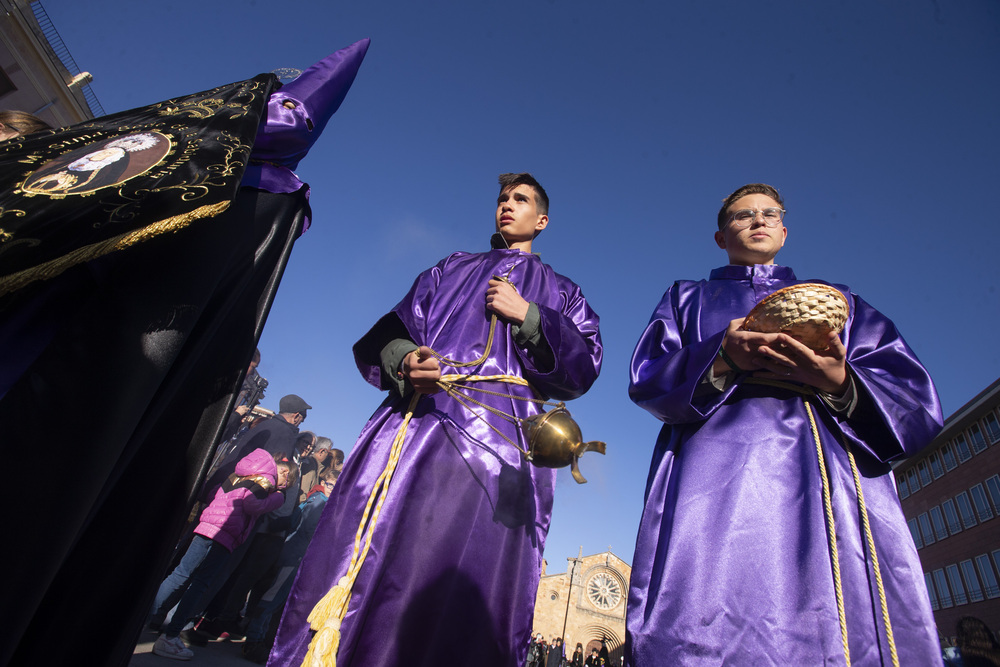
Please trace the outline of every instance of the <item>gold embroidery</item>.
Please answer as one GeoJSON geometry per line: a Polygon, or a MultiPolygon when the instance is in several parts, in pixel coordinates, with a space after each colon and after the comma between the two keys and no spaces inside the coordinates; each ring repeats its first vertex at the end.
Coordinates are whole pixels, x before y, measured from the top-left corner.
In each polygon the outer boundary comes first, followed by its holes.
{"type": "Polygon", "coordinates": [[[0,296],[38,280],[51,279],[76,264],[92,260],[115,251],[124,249],[166,233],[174,233],[186,227],[195,220],[215,216],[228,208],[230,201],[226,201],[211,205],[204,206],[182,215],[176,216],[159,221],[137,230],[97,243],[77,249],[60,257],[37,266],[14,273],[0,278],[0,296]]]}

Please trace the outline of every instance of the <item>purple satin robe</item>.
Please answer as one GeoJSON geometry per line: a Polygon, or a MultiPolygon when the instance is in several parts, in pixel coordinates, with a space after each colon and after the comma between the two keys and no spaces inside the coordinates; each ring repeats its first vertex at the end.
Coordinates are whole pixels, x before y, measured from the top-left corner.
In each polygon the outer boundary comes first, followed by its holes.
{"type": "MultiPolygon", "coordinates": [[[[639,341],[631,363],[631,399],[664,422],[652,460],[632,572],[627,621],[628,665],[845,665],[830,559],[817,452],[801,395],[785,389],[736,382],[722,393],[700,382],[715,359],[729,321],[746,315],[763,296],[799,282],[787,266],[727,266],[713,271],[709,281],[676,283],[664,296],[639,341]]],[[[932,380],[889,320],[843,286],[836,286],[849,298],[851,315],[841,336],[862,403],[849,420],[837,414],[816,397],[810,398],[830,476],[852,666],[891,664],[870,560],[866,554],[852,473],[842,440],[850,443],[859,468],[901,665],[941,665],[940,650],[921,566],[891,478],[888,460],[913,454],[929,443],[941,427],[941,410],[932,380]]]]}
{"type": "MultiPolygon", "coordinates": [[[[340,667],[475,665],[479,667],[522,665],[528,645],[544,544],[550,518],[557,471],[535,467],[523,460],[521,453],[445,393],[422,397],[409,424],[407,439],[376,528],[370,552],[358,576],[343,624],[337,663],[340,667]]],[[[442,373],[507,374],[526,378],[541,395],[564,401],[584,394],[598,376],[602,357],[598,318],[577,286],[532,255],[513,250],[494,250],[482,254],[455,253],[419,276],[405,298],[354,346],[356,359],[364,379],[383,389],[378,351],[392,338],[405,337],[452,359],[469,362],[483,355],[491,316],[484,303],[490,277],[508,275],[524,298],[538,305],[543,336],[554,354],[553,367],[541,367],[529,352],[515,343],[508,325],[499,320],[490,355],[480,367],[456,369],[443,365],[442,373]]],[[[364,428],[333,491],[292,591],[269,665],[300,665],[313,634],[305,620],[315,604],[347,570],[360,517],[411,399],[392,392],[364,428]]],[[[523,418],[539,412],[538,404],[475,393],[475,399],[523,418]]],[[[477,407],[490,423],[524,448],[524,440],[514,425],[477,407]]],[[[530,388],[509,384],[488,383],[482,386],[509,395],[532,396],[530,388]]]]}

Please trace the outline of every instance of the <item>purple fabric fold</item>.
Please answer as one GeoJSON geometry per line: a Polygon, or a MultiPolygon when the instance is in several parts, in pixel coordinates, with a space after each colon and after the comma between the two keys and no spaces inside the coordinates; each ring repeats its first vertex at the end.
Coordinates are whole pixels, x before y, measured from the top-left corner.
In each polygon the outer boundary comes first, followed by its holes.
{"type": "MultiPolygon", "coordinates": [[[[406,443],[375,531],[372,547],[360,572],[342,628],[337,666],[474,664],[479,666],[522,665],[527,649],[544,544],[550,520],[556,473],[527,464],[517,449],[445,393],[422,397],[409,426],[406,443]]],[[[526,378],[545,396],[562,399],[582,395],[596,379],[603,359],[597,317],[576,285],[533,256],[513,250],[494,250],[483,254],[455,253],[419,276],[404,299],[354,346],[358,368],[365,380],[381,387],[379,352],[389,340],[403,335],[452,359],[469,362],[483,355],[491,317],[485,306],[485,294],[491,276],[508,275],[524,298],[539,305],[543,333],[557,359],[553,369],[536,369],[528,351],[515,344],[507,323],[498,322],[491,352],[479,368],[443,368],[443,373],[507,374],[526,378]]],[[[365,426],[331,495],[288,602],[269,665],[300,665],[313,634],[305,620],[317,601],[346,573],[360,519],[371,491],[384,465],[410,399],[392,393],[365,426]]],[[[492,383],[484,386],[503,395],[473,394],[477,400],[522,418],[539,413],[539,405],[509,397],[534,395],[529,387],[492,383]]],[[[478,407],[484,419],[521,447],[526,446],[516,426],[478,407]]]]}
{"type": "MultiPolygon", "coordinates": [[[[665,655],[676,665],[761,664],[844,665],[816,449],[801,394],[789,390],[737,382],[724,392],[708,389],[700,381],[714,361],[729,321],[746,315],[763,296],[799,282],[787,266],[729,266],[714,270],[709,281],[676,283],[666,292],[639,341],[631,363],[631,399],[665,423],[653,454],[633,566],[627,622],[627,658],[632,665],[660,665],[665,655]]],[[[866,408],[849,419],[835,413],[816,397],[807,399],[814,412],[830,476],[852,665],[889,664],[889,655],[874,578],[859,517],[855,484],[843,443],[850,443],[856,457],[880,564],[900,665],[940,665],[938,641],[919,560],[899,504],[887,461],[920,451],[941,428],[941,409],[931,378],[889,320],[843,286],[833,285],[850,299],[850,315],[842,337],[848,352],[848,364],[866,408]]]]}

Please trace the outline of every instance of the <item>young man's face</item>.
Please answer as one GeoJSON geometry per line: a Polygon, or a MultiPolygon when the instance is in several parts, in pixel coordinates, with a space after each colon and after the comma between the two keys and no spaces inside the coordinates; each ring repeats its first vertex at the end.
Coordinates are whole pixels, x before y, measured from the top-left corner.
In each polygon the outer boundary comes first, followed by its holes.
{"type": "MultiPolygon", "coordinates": [[[[727,252],[730,264],[744,265],[763,264],[774,264],[774,258],[783,245],[787,234],[787,229],[781,224],[771,229],[765,225],[762,214],[757,213],[751,224],[744,229],[738,229],[730,218],[722,230],[715,232],[715,240],[719,247],[727,252]]],[[[752,194],[740,198],[728,208],[727,213],[731,214],[742,209],[751,209],[762,210],[780,206],[774,199],[762,194],[752,194]]]]}
{"type": "Polygon", "coordinates": [[[526,184],[522,184],[506,190],[498,197],[496,213],[496,229],[502,234],[509,244],[531,240],[535,234],[547,226],[548,216],[538,211],[534,188],[526,184]]]}

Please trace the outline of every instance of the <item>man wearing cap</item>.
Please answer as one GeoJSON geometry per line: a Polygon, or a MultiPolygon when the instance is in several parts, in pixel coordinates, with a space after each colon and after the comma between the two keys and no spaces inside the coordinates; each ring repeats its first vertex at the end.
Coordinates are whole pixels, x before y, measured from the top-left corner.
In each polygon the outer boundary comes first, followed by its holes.
{"type": "Polygon", "coordinates": [[[785,333],[741,331],[743,319],[758,301],[778,290],[800,284],[792,270],[773,261],[786,240],[783,199],[772,186],[757,183],[741,187],[726,198],[718,215],[717,245],[728,254],[729,265],[713,270],[708,281],[678,281],[666,292],[638,343],[632,359],[630,397],[664,423],[653,454],[635,553],[627,611],[626,663],[633,665],[779,664],[784,665],[941,665],[940,649],[920,563],[896,494],[889,461],[914,454],[929,443],[941,426],[941,409],[932,380],[890,320],[842,285],[834,286],[849,302],[849,313],[842,333],[829,332],[817,351],[785,333]]]}
{"type": "Polygon", "coordinates": [[[298,427],[306,418],[308,410],[312,407],[296,394],[288,394],[279,400],[279,412],[272,417],[266,418],[252,428],[244,431],[237,438],[233,450],[206,483],[204,488],[205,492],[212,493],[235,469],[235,463],[256,449],[264,449],[273,455],[280,452],[284,453],[291,459],[294,453],[299,433],[298,427]]]}

